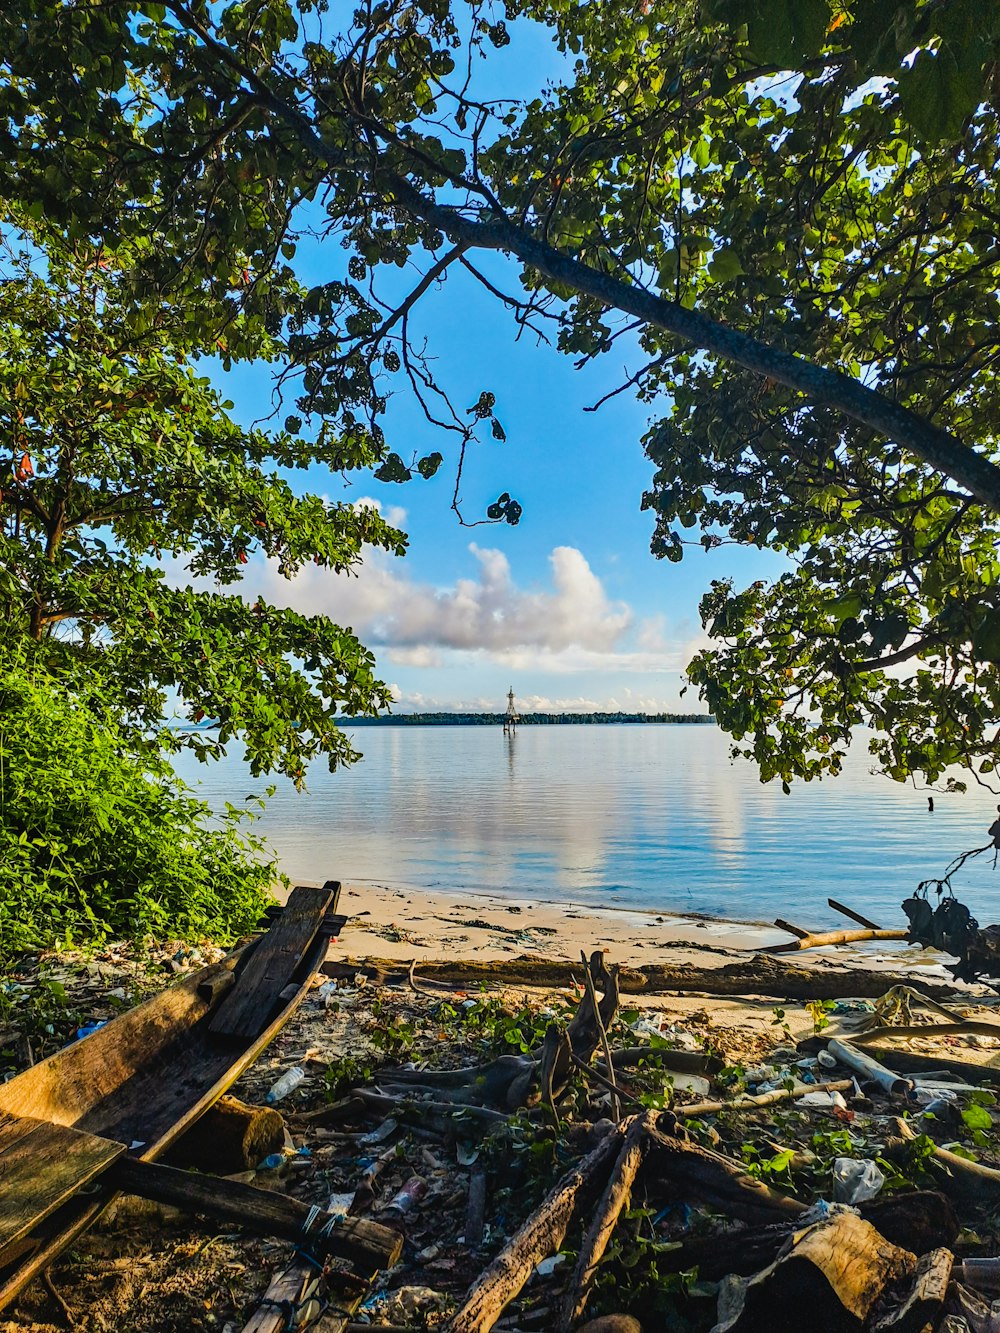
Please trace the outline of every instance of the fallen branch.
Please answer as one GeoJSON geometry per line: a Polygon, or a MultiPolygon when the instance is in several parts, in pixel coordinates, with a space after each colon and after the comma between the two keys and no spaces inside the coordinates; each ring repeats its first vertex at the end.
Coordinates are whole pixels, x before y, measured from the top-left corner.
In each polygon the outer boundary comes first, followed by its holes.
{"type": "Polygon", "coordinates": [[[801,1086],[793,1089],[778,1088],[761,1094],[743,1096],[726,1101],[706,1101],[676,1107],[676,1114],[685,1118],[701,1117],[731,1110],[741,1111],[758,1109],[788,1100],[798,1099],[810,1093],[823,1091],[832,1092],[853,1089],[855,1080],[847,1079],[801,1086]]]}
{"type": "Polygon", "coordinates": [[[808,938],[813,932],[799,927],[781,918],[777,918],[774,923],[776,927],[783,930],[797,938],[802,939],[808,938]]]}
{"type": "Polygon", "coordinates": [[[853,920],[861,926],[867,929],[879,930],[881,928],[878,924],[858,913],[851,908],[830,897],[828,900],[828,904],[832,909],[853,920]]]}
{"type": "Polygon", "coordinates": [[[628,1204],[636,1177],[650,1144],[649,1130],[655,1126],[656,1112],[647,1112],[632,1121],[592,1221],[584,1236],[557,1326],[558,1333],[568,1333],[582,1315],[588,1301],[592,1284],[621,1212],[628,1204]]]}
{"type": "Polygon", "coordinates": [[[900,941],[908,939],[908,932],[903,930],[859,929],[807,934],[789,942],[765,947],[762,951],[767,954],[781,954],[828,946],[876,940],[887,941],[900,941]]]}
{"type": "Polygon", "coordinates": [[[462,1307],[446,1325],[447,1333],[484,1333],[493,1328],[502,1311],[521,1291],[539,1262],[560,1249],[574,1220],[598,1198],[608,1171],[618,1154],[629,1124],[626,1120],[623,1127],[612,1129],[596,1148],[574,1168],[563,1176],[538,1209],[529,1217],[471,1289],[462,1307]]]}
{"type": "Polygon", "coordinates": [[[614,1094],[617,1099],[623,1100],[641,1110],[642,1104],[638,1099],[622,1089],[602,1072],[598,1066],[588,1064],[571,1053],[571,1058],[574,1064],[582,1071],[594,1078],[606,1088],[614,1094]]]}

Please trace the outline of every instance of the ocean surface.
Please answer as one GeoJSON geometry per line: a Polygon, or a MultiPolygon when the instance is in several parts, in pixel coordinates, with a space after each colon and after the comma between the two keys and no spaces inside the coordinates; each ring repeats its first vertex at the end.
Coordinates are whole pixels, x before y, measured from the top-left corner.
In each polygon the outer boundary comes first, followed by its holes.
{"type": "MultiPolygon", "coordinates": [[[[928,813],[927,793],[872,775],[864,741],[857,743],[842,777],[794,786],[786,797],[778,784],[761,785],[751,764],[730,762],[727,737],[711,725],[590,725],[524,727],[510,738],[494,727],[364,727],[352,732],[364,760],[333,775],[315,763],[303,794],[282,781],[254,829],[267,837],[291,879],[344,881],[441,889],[767,921],[780,915],[809,927],[848,923],[826,906],[831,895],[889,928],[906,925],[899,906],[921,880],[940,876],[954,855],[989,842],[986,830],[996,817],[997,798],[981,788],[962,796],[934,793],[936,811],[928,813]]],[[[235,752],[218,764],[178,763],[180,775],[216,809],[264,789],[265,781],[252,779],[235,752]]],[[[1000,921],[1000,874],[990,853],[974,860],[953,882],[982,923],[1000,921]]]]}

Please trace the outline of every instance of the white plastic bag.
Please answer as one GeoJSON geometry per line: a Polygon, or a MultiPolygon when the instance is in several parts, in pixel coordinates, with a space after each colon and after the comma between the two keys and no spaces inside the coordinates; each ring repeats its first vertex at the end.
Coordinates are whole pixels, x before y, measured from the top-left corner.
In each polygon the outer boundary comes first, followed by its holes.
{"type": "Polygon", "coordinates": [[[874,1161],[842,1157],[835,1159],[833,1170],[833,1197],[836,1202],[851,1204],[857,1204],[874,1198],[879,1194],[885,1183],[885,1177],[874,1161]]]}

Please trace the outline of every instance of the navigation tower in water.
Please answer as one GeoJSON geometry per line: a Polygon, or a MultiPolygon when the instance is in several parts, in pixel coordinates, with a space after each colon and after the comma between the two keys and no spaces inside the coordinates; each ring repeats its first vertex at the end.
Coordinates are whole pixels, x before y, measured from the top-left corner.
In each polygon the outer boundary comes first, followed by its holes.
{"type": "Polygon", "coordinates": [[[508,704],[503,723],[503,729],[505,733],[513,733],[520,719],[516,711],[513,688],[511,686],[508,693],[508,704]]]}

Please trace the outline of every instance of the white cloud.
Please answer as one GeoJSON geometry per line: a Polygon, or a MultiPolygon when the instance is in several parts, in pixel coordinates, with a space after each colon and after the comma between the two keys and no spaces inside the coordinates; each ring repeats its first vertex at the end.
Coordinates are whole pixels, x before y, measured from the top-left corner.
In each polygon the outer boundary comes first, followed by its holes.
{"type": "MultiPolygon", "coordinates": [[[[382,557],[367,558],[356,577],[337,577],[317,567],[306,567],[292,580],[284,580],[273,565],[248,570],[245,583],[270,601],[308,612],[323,612],[343,624],[350,624],[364,640],[399,651],[465,650],[498,654],[539,649],[557,654],[573,648],[601,654],[616,646],[634,619],[628,604],[611,601],[581,551],[569,546],[556,547],[549,556],[553,585],[548,589],[526,589],[515,584],[507,557],[500,551],[471,544],[470,549],[478,564],[477,578],[459,578],[451,588],[415,582],[382,557]]],[[[396,658],[402,664],[417,664],[414,659],[396,658]]]]}
{"type": "MultiPolygon", "coordinates": [[[[477,567],[475,577],[458,578],[451,586],[441,587],[409,577],[405,564],[379,552],[369,553],[354,573],[341,575],[309,564],[290,580],[280,576],[276,563],[252,556],[241,586],[248,600],[256,597],[309,614],[321,613],[350,628],[388,665],[404,669],[462,668],[477,671],[490,664],[517,671],[565,676],[587,672],[663,675],[681,670],[699,644],[686,625],[671,638],[667,621],[661,615],[638,621],[627,602],[611,599],[583,553],[573,546],[558,546],[549,553],[549,586],[522,586],[515,581],[508,559],[500,550],[469,544],[477,567]]],[[[590,711],[598,705],[593,699],[551,701],[552,709],[590,711]]],[[[166,573],[178,586],[189,582],[179,560],[166,573]]],[[[404,512],[390,508],[382,511],[391,522],[403,522],[404,512]]],[[[632,711],[637,705],[625,701],[621,706],[632,711]]],[[[365,497],[357,505],[376,504],[365,497]]]]}

